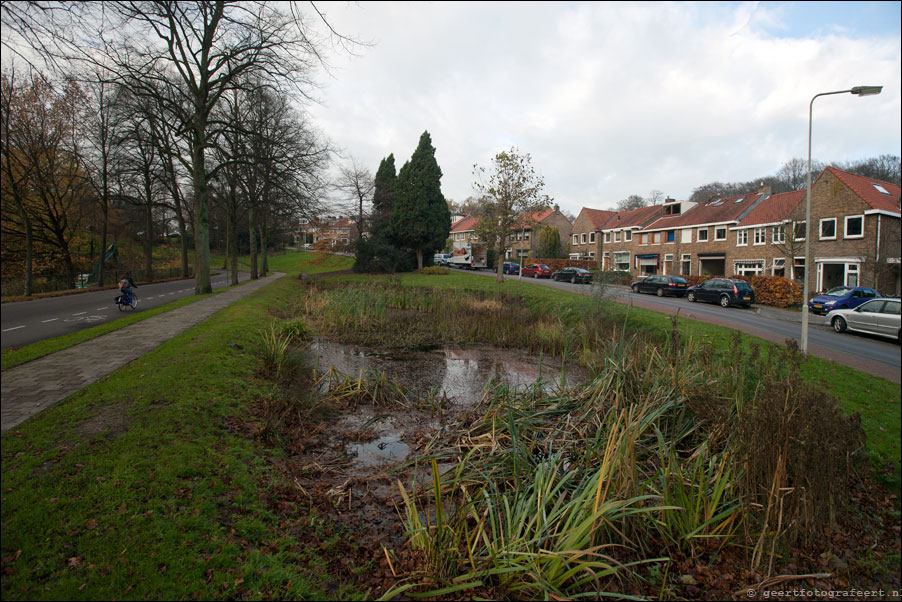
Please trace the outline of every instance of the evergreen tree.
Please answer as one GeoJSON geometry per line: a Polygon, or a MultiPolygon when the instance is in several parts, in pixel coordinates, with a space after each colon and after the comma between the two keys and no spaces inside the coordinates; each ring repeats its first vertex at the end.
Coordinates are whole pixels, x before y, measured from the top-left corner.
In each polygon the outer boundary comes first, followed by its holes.
{"type": "Polygon", "coordinates": [[[558,229],[551,226],[546,226],[539,232],[539,240],[538,257],[550,259],[557,259],[561,257],[561,238],[558,229]]]}
{"type": "Polygon", "coordinates": [[[419,269],[423,268],[423,256],[442,248],[450,233],[450,212],[440,188],[441,170],[435,159],[435,149],[432,145],[428,131],[424,131],[420,138],[418,146],[411,158],[399,171],[391,216],[391,225],[392,235],[397,245],[415,252],[419,269]]]}
{"type": "Polygon", "coordinates": [[[394,202],[394,195],[397,179],[395,164],[393,154],[388,154],[390,155],[382,160],[376,173],[374,180],[375,187],[373,200],[374,208],[374,214],[377,216],[390,216],[394,202]]]}

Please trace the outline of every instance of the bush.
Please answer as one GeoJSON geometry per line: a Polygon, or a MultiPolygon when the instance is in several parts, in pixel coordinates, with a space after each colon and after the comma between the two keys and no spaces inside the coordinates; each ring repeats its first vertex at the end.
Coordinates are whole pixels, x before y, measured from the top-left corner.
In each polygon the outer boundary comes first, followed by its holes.
{"type": "Polygon", "coordinates": [[[418,271],[423,275],[447,275],[451,273],[448,269],[436,266],[428,266],[430,267],[425,267],[418,271]]]}

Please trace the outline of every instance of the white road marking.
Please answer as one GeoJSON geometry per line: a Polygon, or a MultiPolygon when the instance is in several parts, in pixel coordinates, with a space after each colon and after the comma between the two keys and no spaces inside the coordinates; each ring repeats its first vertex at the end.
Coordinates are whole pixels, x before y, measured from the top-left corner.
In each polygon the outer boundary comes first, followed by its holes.
{"type": "Polygon", "coordinates": [[[14,327],[6,329],[5,329],[1,331],[0,332],[6,332],[23,328],[25,328],[25,326],[23,325],[21,326],[14,327]]]}
{"type": "Polygon", "coordinates": [[[50,319],[42,321],[42,323],[46,323],[58,320],[60,318],[52,318],[54,319],[50,319]]]}
{"type": "Polygon", "coordinates": [[[75,313],[71,315],[76,316],[82,315],[88,313],[86,312],[78,312],[80,313],[75,313]]]}

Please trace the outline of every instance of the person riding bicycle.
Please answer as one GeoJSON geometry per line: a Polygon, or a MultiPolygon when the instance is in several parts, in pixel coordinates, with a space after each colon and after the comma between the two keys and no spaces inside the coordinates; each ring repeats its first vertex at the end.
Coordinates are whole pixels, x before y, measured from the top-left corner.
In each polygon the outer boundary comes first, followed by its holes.
{"type": "Polygon", "coordinates": [[[123,296],[123,302],[128,303],[131,301],[132,295],[132,288],[137,288],[137,286],[134,282],[129,273],[125,273],[121,278],[118,284],[119,289],[123,296]]]}

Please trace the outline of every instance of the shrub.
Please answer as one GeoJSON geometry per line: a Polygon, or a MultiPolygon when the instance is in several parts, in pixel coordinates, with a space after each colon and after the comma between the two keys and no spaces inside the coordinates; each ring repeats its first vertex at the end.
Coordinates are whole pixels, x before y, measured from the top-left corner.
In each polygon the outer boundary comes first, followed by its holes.
{"type": "Polygon", "coordinates": [[[451,272],[448,269],[436,266],[428,266],[430,267],[425,267],[420,270],[419,269],[419,273],[425,275],[447,275],[451,272]]]}

